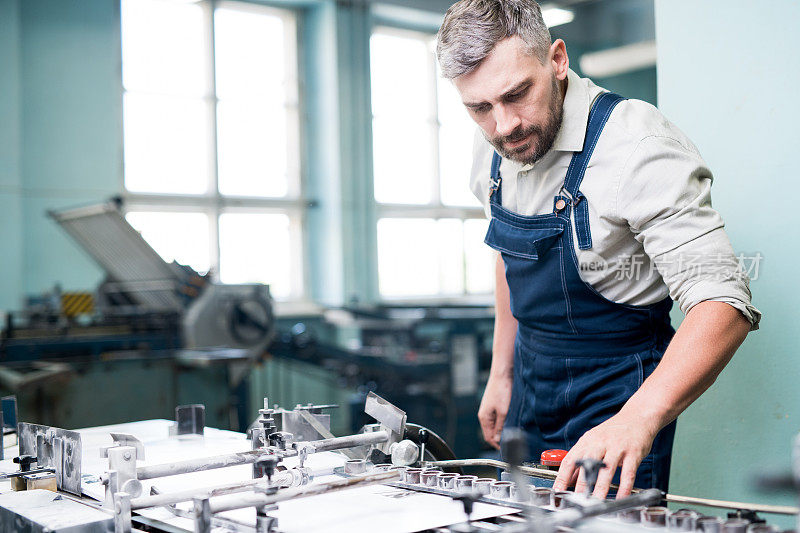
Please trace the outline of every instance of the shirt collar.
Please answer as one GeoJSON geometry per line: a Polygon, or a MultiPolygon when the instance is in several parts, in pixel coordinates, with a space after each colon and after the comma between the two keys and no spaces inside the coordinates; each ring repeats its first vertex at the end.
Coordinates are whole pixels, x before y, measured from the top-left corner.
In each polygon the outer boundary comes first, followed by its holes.
{"type": "Polygon", "coordinates": [[[561,127],[554,141],[552,149],[558,151],[580,152],[583,148],[591,103],[589,87],[586,80],[581,79],[571,68],[568,72],[568,84],[563,106],[563,119],[561,127]]]}

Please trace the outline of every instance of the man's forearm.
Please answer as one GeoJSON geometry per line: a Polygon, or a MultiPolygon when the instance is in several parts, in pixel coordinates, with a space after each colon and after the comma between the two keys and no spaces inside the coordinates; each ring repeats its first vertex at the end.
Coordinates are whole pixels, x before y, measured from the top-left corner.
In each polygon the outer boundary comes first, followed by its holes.
{"type": "Polygon", "coordinates": [[[514,344],[517,331],[517,322],[511,312],[509,290],[505,274],[505,266],[499,253],[496,260],[495,277],[495,324],[493,338],[493,352],[490,372],[492,376],[510,378],[513,372],[514,344]]]}
{"type": "Polygon", "coordinates": [[[667,425],[713,384],[719,374],[729,361],[748,333],[750,324],[739,311],[726,303],[707,301],[699,304],[692,308],[677,331],[657,368],[623,407],[620,414],[638,417],[644,423],[650,425],[654,433],[667,425]]]}

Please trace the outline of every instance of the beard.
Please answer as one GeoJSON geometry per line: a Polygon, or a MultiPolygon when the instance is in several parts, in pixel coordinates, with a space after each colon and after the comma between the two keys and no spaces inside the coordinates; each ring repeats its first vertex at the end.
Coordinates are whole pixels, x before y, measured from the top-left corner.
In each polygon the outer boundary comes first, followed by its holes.
{"type": "Polygon", "coordinates": [[[563,116],[563,102],[561,98],[558,83],[554,75],[552,79],[552,93],[548,108],[547,121],[544,125],[533,124],[525,128],[518,127],[508,135],[491,138],[485,137],[503,158],[509,159],[525,165],[531,165],[538,161],[551,149],[562,124],[563,116]],[[511,149],[504,148],[506,143],[517,142],[524,139],[530,139],[524,145],[511,149]]]}

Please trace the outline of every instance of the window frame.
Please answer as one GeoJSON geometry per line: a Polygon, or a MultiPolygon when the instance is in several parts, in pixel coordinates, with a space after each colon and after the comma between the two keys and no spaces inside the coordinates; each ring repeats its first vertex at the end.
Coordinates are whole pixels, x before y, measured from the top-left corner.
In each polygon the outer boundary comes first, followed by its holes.
{"type": "MultiPolygon", "coordinates": [[[[450,205],[442,203],[441,190],[440,131],[442,126],[439,115],[438,67],[436,61],[435,54],[432,49],[428,56],[428,96],[429,115],[426,121],[432,129],[433,141],[433,173],[431,201],[425,204],[385,203],[378,201],[373,193],[374,216],[373,225],[377,228],[378,220],[385,218],[432,219],[436,221],[443,219],[459,219],[463,221],[470,219],[486,220],[486,214],[482,206],[450,205]]],[[[482,293],[472,293],[467,291],[466,268],[463,272],[463,290],[459,293],[442,293],[427,295],[416,295],[400,296],[384,295],[380,290],[380,266],[376,257],[377,300],[388,304],[397,303],[449,303],[485,305],[493,300],[493,291],[482,293]]],[[[426,48],[431,49],[435,40],[436,30],[411,28],[403,24],[394,24],[390,21],[381,18],[374,21],[370,33],[370,38],[377,33],[407,38],[416,38],[425,42],[426,48]]],[[[375,119],[374,111],[370,109],[370,120],[372,125],[375,119]]],[[[374,181],[374,163],[370,170],[374,181]]]]}
{"type": "MultiPolygon", "coordinates": [[[[124,166],[121,175],[121,185],[124,215],[130,212],[197,212],[207,215],[209,222],[209,249],[212,280],[220,282],[220,258],[219,221],[221,215],[232,213],[261,214],[285,214],[290,220],[291,266],[290,295],[284,300],[290,302],[307,301],[309,288],[308,272],[304,264],[306,237],[306,214],[310,203],[305,197],[306,190],[301,142],[302,134],[302,102],[299,75],[300,34],[300,15],[298,10],[239,0],[200,0],[196,3],[203,9],[204,40],[203,59],[206,66],[206,93],[202,98],[209,109],[206,142],[209,148],[209,179],[205,193],[195,194],[135,192],[126,188],[124,166]],[[218,106],[220,102],[216,89],[215,11],[219,8],[276,16],[282,20],[285,29],[284,60],[287,94],[283,104],[288,113],[287,128],[287,195],[281,197],[223,195],[219,189],[218,141],[218,106]]],[[[121,75],[122,97],[129,92],[121,75]]]]}

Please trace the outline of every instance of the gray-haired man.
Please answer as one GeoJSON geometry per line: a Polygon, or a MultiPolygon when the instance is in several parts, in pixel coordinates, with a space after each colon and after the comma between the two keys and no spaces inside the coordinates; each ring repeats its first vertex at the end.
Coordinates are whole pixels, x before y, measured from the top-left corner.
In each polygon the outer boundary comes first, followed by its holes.
{"type": "Polygon", "coordinates": [[[503,426],[522,426],[529,435],[532,457],[551,447],[568,449],[554,487],[559,490],[576,481],[578,490],[585,489],[574,463],[585,456],[601,459],[605,464],[594,493],[604,498],[613,479],[619,478],[621,497],[634,486],[667,488],[675,418],[712,384],[751,329],[756,329],[761,315],[751,304],[747,277],[741,272],[718,213],[710,207],[711,174],[693,144],[651,105],[611,94],[571,72],[565,42],[552,40],[534,0],[463,0],[450,7],[439,33],[437,54],[444,77],[451,78],[482,134],[475,139],[472,187],[492,218],[485,242],[499,251],[496,272],[496,321],[491,372],[478,415],[486,441],[498,447],[503,426]],[[671,300],[677,300],[686,317],[676,333],[670,325],[671,300]]]}

